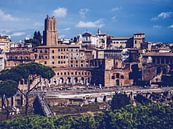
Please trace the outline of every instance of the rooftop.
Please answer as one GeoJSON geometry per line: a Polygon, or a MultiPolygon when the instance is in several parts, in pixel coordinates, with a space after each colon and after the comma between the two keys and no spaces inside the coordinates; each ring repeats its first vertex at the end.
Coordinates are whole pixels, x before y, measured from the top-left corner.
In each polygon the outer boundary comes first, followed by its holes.
{"type": "Polygon", "coordinates": [[[131,38],[132,37],[113,37],[110,39],[115,40],[127,40],[131,38]]]}
{"type": "Polygon", "coordinates": [[[154,52],[151,52],[143,54],[143,56],[173,56],[173,53],[167,53],[169,52],[163,53],[154,52]]]}

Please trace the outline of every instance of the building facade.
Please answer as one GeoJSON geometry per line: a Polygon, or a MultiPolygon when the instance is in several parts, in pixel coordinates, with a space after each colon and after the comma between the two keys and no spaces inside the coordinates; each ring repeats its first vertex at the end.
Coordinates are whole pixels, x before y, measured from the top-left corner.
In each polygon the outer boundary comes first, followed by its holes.
{"type": "Polygon", "coordinates": [[[2,50],[4,52],[8,52],[10,48],[10,43],[11,41],[8,36],[1,36],[0,34],[0,50],[2,50]]]}

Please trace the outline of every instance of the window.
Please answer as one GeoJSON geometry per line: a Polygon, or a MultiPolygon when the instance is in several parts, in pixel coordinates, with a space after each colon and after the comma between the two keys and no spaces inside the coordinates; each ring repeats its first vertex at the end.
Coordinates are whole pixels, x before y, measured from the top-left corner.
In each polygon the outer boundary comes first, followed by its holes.
{"type": "Polygon", "coordinates": [[[47,64],[46,60],[44,63],[45,64],[47,64]]]}
{"type": "Polygon", "coordinates": [[[54,59],[54,56],[52,56],[52,59],[54,59]]]}
{"type": "Polygon", "coordinates": [[[125,76],[121,75],[121,79],[124,79],[124,77],[125,76]]]}
{"type": "Polygon", "coordinates": [[[54,64],[54,62],[51,63],[54,64]]]}
{"type": "Polygon", "coordinates": [[[119,76],[119,73],[116,73],[116,78],[119,78],[120,74],[119,76]]]}
{"type": "Polygon", "coordinates": [[[21,80],[20,83],[22,86],[24,84],[23,80],[21,80]]]}
{"type": "Polygon", "coordinates": [[[112,76],[112,79],[115,79],[115,76],[112,76]]]}
{"type": "Polygon", "coordinates": [[[52,50],[52,53],[54,53],[54,50],[52,50]]]}

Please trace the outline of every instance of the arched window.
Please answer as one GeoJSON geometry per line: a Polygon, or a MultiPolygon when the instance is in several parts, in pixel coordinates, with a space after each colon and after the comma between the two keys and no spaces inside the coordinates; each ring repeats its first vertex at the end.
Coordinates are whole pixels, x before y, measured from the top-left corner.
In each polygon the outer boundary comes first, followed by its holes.
{"type": "Polygon", "coordinates": [[[125,76],[121,75],[121,79],[124,79],[124,77],[125,76]]]}

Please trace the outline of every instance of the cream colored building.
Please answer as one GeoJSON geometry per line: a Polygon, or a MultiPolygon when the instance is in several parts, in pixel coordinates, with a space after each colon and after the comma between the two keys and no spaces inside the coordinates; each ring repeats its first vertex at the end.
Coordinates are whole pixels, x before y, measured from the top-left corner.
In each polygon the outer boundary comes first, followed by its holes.
{"type": "Polygon", "coordinates": [[[4,51],[2,52],[8,52],[10,48],[10,42],[11,42],[8,36],[1,36],[0,34],[0,49],[4,51]]]}
{"type": "Polygon", "coordinates": [[[135,33],[133,37],[133,43],[134,43],[133,47],[139,49],[141,49],[142,45],[143,42],[144,44],[145,40],[145,34],[143,33],[135,33]]]}

